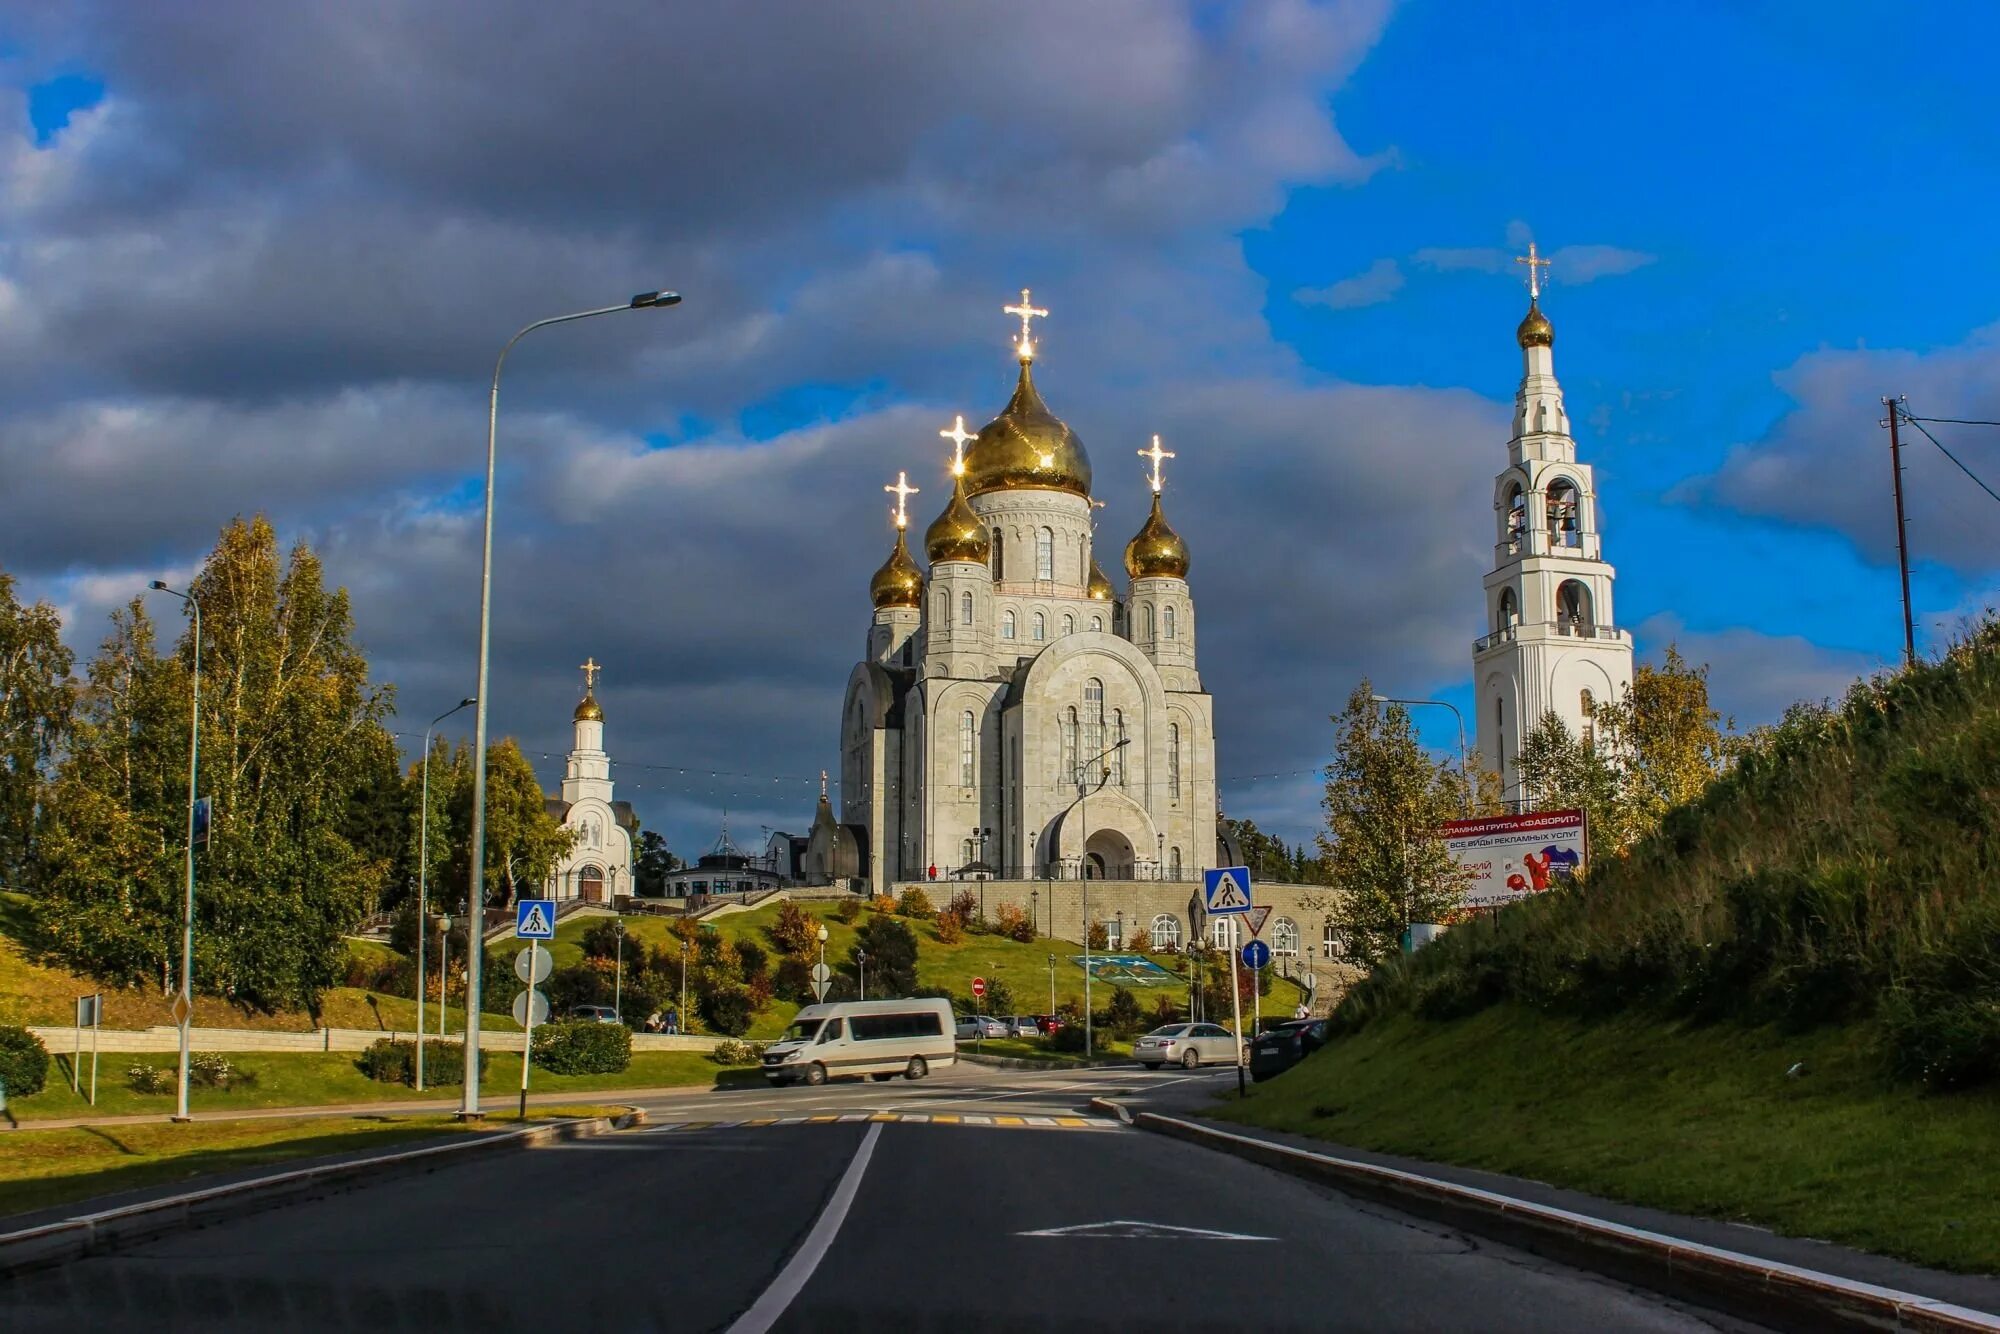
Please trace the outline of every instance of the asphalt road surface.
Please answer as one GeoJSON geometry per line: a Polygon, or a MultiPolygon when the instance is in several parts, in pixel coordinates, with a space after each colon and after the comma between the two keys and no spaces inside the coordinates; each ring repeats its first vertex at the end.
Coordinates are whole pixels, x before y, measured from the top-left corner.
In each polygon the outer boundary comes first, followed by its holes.
{"type": "Polygon", "coordinates": [[[962,1066],[925,1080],[695,1095],[651,1100],[651,1128],[532,1151],[484,1156],[422,1176],[381,1182],[160,1238],[127,1251],[0,1281],[0,1328],[9,1331],[239,1330],[724,1331],[1182,1331],[1186,1330],[1693,1331],[1751,1327],[1340,1195],[1220,1154],[1080,1116],[1091,1095],[1195,1094],[1234,1075],[1171,1076],[1132,1070],[1018,1075],[962,1066]]]}

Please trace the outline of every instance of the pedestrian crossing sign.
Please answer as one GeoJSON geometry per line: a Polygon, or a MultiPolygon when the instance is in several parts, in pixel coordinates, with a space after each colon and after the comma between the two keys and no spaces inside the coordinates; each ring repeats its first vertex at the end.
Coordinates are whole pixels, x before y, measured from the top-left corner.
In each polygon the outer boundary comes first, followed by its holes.
{"type": "Polygon", "coordinates": [[[551,940],[555,933],[555,906],[553,900],[539,899],[524,899],[517,902],[516,937],[533,940],[551,940]]]}
{"type": "Polygon", "coordinates": [[[1250,879],[1247,867],[1212,868],[1205,872],[1205,889],[1206,909],[1211,914],[1239,914],[1248,912],[1252,907],[1250,891],[1250,879]]]}

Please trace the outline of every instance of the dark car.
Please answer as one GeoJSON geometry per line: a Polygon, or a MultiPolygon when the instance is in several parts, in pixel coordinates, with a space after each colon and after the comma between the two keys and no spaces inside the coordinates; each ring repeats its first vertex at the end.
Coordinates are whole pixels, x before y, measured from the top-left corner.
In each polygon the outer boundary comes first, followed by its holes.
{"type": "Polygon", "coordinates": [[[1290,1068],[1323,1045],[1326,1039],[1326,1022],[1319,1019],[1286,1021],[1259,1035],[1251,1045],[1249,1064],[1251,1076],[1256,1079],[1272,1078],[1290,1068]]]}

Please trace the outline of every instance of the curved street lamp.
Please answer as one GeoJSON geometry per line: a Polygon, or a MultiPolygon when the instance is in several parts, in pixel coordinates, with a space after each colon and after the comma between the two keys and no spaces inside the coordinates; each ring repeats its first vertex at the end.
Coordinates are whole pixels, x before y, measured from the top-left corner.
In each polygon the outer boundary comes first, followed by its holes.
{"type": "Polygon", "coordinates": [[[183,593],[158,580],[152,580],[149,587],[180,599],[191,609],[193,618],[193,658],[191,681],[190,750],[188,776],[187,832],[181,985],[179,1001],[179,1049],[176,1122],[190,1121],[189,1094],[195,876],[195,862],[199,727],[200,656],[202,632],[200,603],[191,591],[183,593]]]}
{"type": "Polygon", "coordinates": [[[485,905],[484,881],[491,597],[498,395],[507,354],[527,335],[541,328],[629,310],[671,307],[682,301],[678,292],[660,290],[636,294],[626,303],[542,319],[524,326],[505,344],[496,361],[489,400],[489,431],[486,465],[478,653],[477,663],[472,848],[468,900],[468,977],[466,1002],[465,1083],[460,1118],[475,1119],[481,1115],[479,1096],[479,1041],[485,905]]]}
{"type": "MultiPolygon", "coordinates": [[[[422,787],[420,822],[419,895],[416,919],[416,980],[415,1090],[420,1093],[425,1089],[424,1041],[424,1014],[426,985],[427,883],[428,766],[431,753],[432,733],[439,723],[476,702],[474,698],[467,697],[432,721],[427,727],[423,740],[422,787]]],[[[441,1013],[444,1004],[443,977],[441,968],[441,1013]]]]}

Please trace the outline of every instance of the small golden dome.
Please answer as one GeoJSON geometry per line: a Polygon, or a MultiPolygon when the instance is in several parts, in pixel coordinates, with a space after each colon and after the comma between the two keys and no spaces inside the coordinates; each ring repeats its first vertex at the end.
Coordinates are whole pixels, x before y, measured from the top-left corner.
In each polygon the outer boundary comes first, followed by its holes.
{"type": "Polygon", "coordinates": [[[981,429],[964,457],[966,494],[973,496],[999,489],[1044,489],[1089,496],[1092,469],[1082,444],[1066,424],[1047,410],[1032,382],[1029,364],[1023,360],[1016,392],[1000,415],[981,429]]]}
{"type": "Polygon", "coordinates": [[[954,479],[954,491],[945,509],[927,529],[925,540],[928,559],[933,566],[943,562],[962,561],[984,564],[990,559],[991,539],[983,522],[967,503],[963,476],[954,479]]]}
{"type": "Polygon", "coordinates": [[[1159,492],[1154,492],[1149,518],[1125,549],[1124,563],[1127,573],[1133,579],[1157,577],[1185,578],[1189,567],[1189,555],[1185,544],[1164,519],[1159,492]]]}
{"type": "Polygon", "coordinates": [[[870,582],[871,598],[875,609],[900,608],[916,609],[920,606],[925,579],[907,549],[903,531],[898,528],[894,547],[888,559],[875,573],[870,582]]]}
{"type": "Polygon", "coordinates": [[[1524,350],[1532,346],[1551,347],[1553,339],[1552,324],[1540,310],[1537,302],[1531,302],[1530,310],[1517,328],[1517,340],[1524,350]]]}
{"type": "Polygon", "coordinates": [[[577,705],[573,715],[573,721],[602,721],[604,716],[601,707],[594,697],[594,692],[587,692],[585,696],[577,705]]]}
{"type": "Polygon", "coordinates": [[[1088,578],[1087,595],[1091,600],[1111,601],[1115,600],[1115,590],[1108,577],[1098,564],[1093,551],[1088,578]]]}

